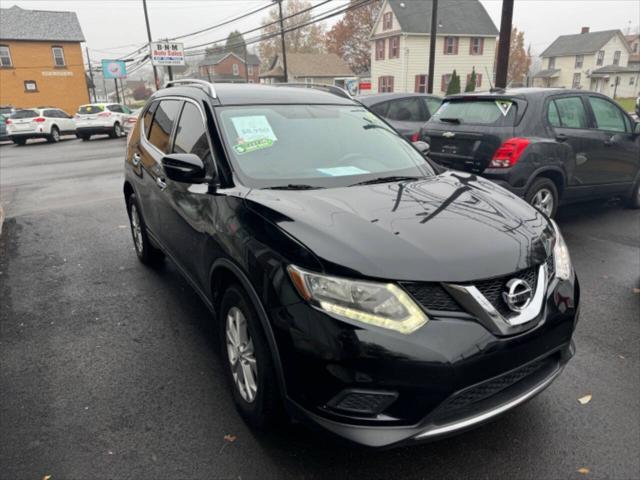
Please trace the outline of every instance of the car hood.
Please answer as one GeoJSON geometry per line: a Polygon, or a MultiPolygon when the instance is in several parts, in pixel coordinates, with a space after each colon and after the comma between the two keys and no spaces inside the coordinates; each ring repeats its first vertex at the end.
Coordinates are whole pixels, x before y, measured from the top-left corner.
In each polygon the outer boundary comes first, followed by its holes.
{"type": "Polygon", "coordinates": [[[320,261],[327,272],[340,275],[411,281],[446,281],[459,282],[504,275],[544,262],[551,250],[551,226],[545,217],[516,196],[493,183],[472,174],[449,171],[437,176],[413,181],[301,191],[253,190],[245,197],[249,207],[309,248],[320,261]]]}

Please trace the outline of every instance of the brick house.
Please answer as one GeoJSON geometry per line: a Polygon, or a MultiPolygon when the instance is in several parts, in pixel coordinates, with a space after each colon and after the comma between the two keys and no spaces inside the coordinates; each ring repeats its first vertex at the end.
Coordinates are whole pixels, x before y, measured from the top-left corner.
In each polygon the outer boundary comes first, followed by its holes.
{"type": "MultiPolygon", "coordinates": [[[[371,33],[371,66],[372,92],[426,92],[428,71],[432,1],[385,0],[371,33]]],[[[436,33],[434,93],[445,94],[454,68],[461,79],[462,90],[475,67],[477,76],[476,88],[480,90],[488,90],[493,71],[498,30],[479,0],[440,0],[438,4],[438,28],[436,33]]]]}
{"type": "Polygon", "coordinates": [[[259,58],[253,54],[246,54],[246,66],[244,57],[231,52],[208,54],[198,65],[199,74],[201,78],[214,82],[247,83],[258,83],[260,62],[259,58]]]}
{"type": "Polygon", "coordinates": [[[77,111],[78,106],[89,102],[89,98],[81,45],[85,39],[75,12],[28,10],[14,6],[7,9],[0,9],[0,104],[24,108],[46,105],[56,106],[71,114],[77,111]]]}

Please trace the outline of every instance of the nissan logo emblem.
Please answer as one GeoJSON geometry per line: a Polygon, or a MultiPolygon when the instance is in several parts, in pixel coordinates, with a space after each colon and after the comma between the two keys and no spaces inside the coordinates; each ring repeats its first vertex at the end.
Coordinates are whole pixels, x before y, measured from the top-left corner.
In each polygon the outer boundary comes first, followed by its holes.
{"type": "Polygon", "coordinates": [[[510,309],[515,312],[520,312],[528,306],[532,299],[532,288],[527,281],[517,278],[512,278],[506,285],[506,291],[502,292],[502,296],[505,302],[510,309]]]}

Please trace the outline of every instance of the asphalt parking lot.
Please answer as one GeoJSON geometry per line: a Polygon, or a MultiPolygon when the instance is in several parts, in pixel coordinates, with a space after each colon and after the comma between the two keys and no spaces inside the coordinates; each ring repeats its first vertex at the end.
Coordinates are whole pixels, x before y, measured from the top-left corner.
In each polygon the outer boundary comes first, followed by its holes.
{"type": "Polygon", "coordinates": [[[416,447],[374,452],[340,445],[300,426],[285,426],[268,434],[250,431],[235,412],[223,375],[209,312],[169,262],[161,270],[151,270],[136,261],[121,193],[125,139],[98,139],[88,142],[65,138],[60,144],[31,143],[24,147],[0,145],[0,198],[5,216],[0,243],[0,479],[99,479],[286,478],[507,478],[511,479],[584,478],[639,479],[640,473],[640,212],[623,209],[617,202],[598,202],[561,209],[559,220],[582,285],[582,316],[575,335],[577,353],[560,378],[547,390],[527,404],[478,429],[459,436],[416,447]],[[591,394],[591,400],[583,406],[578,399],[591,394]]]}

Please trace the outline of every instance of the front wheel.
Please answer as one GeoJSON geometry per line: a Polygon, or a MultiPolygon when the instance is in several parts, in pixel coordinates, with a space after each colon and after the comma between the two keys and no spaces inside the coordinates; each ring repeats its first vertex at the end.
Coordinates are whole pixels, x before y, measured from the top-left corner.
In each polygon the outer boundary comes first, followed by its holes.
{"type": "Polygon", "coordinates": [[[558,191],[553,181],[547,178],[540,178],[535,180],[525,194],[525,200],[534,207],[550,218],[554,217],[556,213],[558,205],[558,191]]]}
{"type": "Polygon", "coordinates": [[[244,290],[237,284],[228,287],[224,294],[219,312],[221,327],[221,350],[236,407],[246,422],[253,427],[261,428],[273,423],[279,417],[280,405],[276,383],[276,376],[270,351],[257,314],[244,290]]]}

